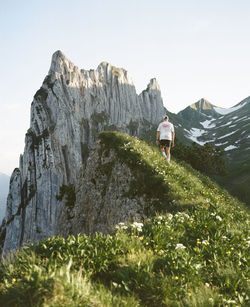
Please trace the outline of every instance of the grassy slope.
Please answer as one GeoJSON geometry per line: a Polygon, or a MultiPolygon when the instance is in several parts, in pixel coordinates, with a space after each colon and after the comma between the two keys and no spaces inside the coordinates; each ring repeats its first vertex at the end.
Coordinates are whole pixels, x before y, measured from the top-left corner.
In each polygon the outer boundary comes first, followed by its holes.
{"type": "Polygon", "coordinates": [[[138,221],[130,225],[120,224],[114,235],[104,236],[98,234],[89,237],[85,235],[73,236],[68,238],[54,237],[21,250],[12,258],[4,262],[0,268],[0,306],[231,306],[248,304],[249,278],[247,267],[249,240],[248,228],[249,217],[243,206],[210,180],[186,165],[173,162],[168,166],[157,149],[138,139],[116,132],[105,132],[99,136],[104,150],[114,149],[121,161],[125,163],[132,169],[136,179],[130,189],[130,195],[138,194],[155,200],[144,210],[153,217],[142,223],[138,221]]]}

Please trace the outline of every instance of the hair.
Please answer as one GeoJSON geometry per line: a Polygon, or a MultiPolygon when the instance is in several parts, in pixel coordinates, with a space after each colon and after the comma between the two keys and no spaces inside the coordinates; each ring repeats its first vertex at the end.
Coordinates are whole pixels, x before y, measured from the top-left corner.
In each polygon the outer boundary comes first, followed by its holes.
{"type": "Polygon", "coordinates": [[[165,119],[169,119],[168,115],[166,115],[162,118],[165,119]]]}

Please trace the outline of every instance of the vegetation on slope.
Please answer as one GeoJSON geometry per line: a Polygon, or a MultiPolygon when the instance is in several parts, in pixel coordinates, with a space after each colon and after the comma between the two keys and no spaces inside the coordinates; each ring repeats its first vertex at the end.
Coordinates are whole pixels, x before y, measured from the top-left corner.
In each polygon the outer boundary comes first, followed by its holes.
{"type": "Polygon", "coordinates": [[[129,192],[132,198],[134,192],[156,200],[152,206],[144,209],[155,215],[145,221],[136,221],[126,224],[120,223],[112,235],[104,236],[100,234],[71,236],[66,239],[61,237],[53,237],[20,250],[14,256],[3,262],[0,268],[0,306],[240,306],[247,306],[249,302],[249,290],[248,253],[250,241],[248,230],[249,226],[249,216],[240,203],[207,178],[183,163],[172,162],[168,165],[157,149],[136,138],[116,132],[106,132],[99,135],[103,150],[115,150],[120,160],[131,168],[135,176],[135,180],[129,192]]]}

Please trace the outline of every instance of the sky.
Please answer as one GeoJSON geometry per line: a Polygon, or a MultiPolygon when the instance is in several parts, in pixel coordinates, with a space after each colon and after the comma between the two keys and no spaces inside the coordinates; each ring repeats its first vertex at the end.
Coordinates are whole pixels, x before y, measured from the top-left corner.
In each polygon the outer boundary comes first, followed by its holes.
{"type": "Polygon", "coordinates": [[[233,106],[250,95],[250,0],[244,0],[131,0],[34,0],[0,0],[0,168],[0,172],[10,175],[15,167],[19,167],[19,155],[23,153],[25,133],[29,127],[30,115],[30,106],[34,95],[41,85],[49,70],[52,54],[59,49],[77,66],[82,69],[95,69],[102,61],[106,61],[117,67],[122,67],[128,71],[134,82],[138,94],[146,88],[151,78],[158,78],[165,107],[170,111],[175,113],[204,97],[216,106],[228,108],[233,106]]]}

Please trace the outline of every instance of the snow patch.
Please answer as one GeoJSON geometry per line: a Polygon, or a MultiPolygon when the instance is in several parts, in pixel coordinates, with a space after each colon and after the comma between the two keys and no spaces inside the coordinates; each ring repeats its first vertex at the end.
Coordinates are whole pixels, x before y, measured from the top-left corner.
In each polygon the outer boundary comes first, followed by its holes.
{"type": "Polygon", "coordinates": [[[220,126],[221,127],[223,127],[231,124],[233,122],[231,121],[227,122],[227,123],[220,126]]]}
{"type": "Polygon", "coordinates": [[[192,128],[189,132],[188,130],[189,134],[187,137],[193,141],[201,145],[205,145],[203,144],[208,143],[206,142],[198,141],[197,138],[203,135],[206,131],[202,129],[194,128],[192,128]]]}
{"type": "Polygon", "coordinates": [[[225,135],[218,138],[218,139],[222,139],[233,134],[239,130],[235,130],[237,131],[234,131],[225,135]]]}
{"type": "Polygon", "coordinates": [[[205,120],[204,122],[200,122],[200,124],[204,127],[202,128],[210,129],[208,128],[213,128],[217,125],[213,124],[211,124],[213,120],[205,120]]]}
{"type": "Polygon", "coordinates": [[[216,146],[222,146],[228,143],[228,141],[225,142],[216,144],[214,145],[216,146]]]}
{"type": "Polygon", "coordinates": [[[237,148],[237,146],[231,145],[230,145],[224,149],[225,151],[232,150],[237,148]]]}
{"type": "Polygon", "coordinates": [[[222,115],[225,115],[235,111],[241,108],[247,104],[248,102],[249,101],[244,102],[246,103],[240,104],[231,108],[226,109],[222,108],[214,107],[214,110],[218,113],[222,115]]]}

